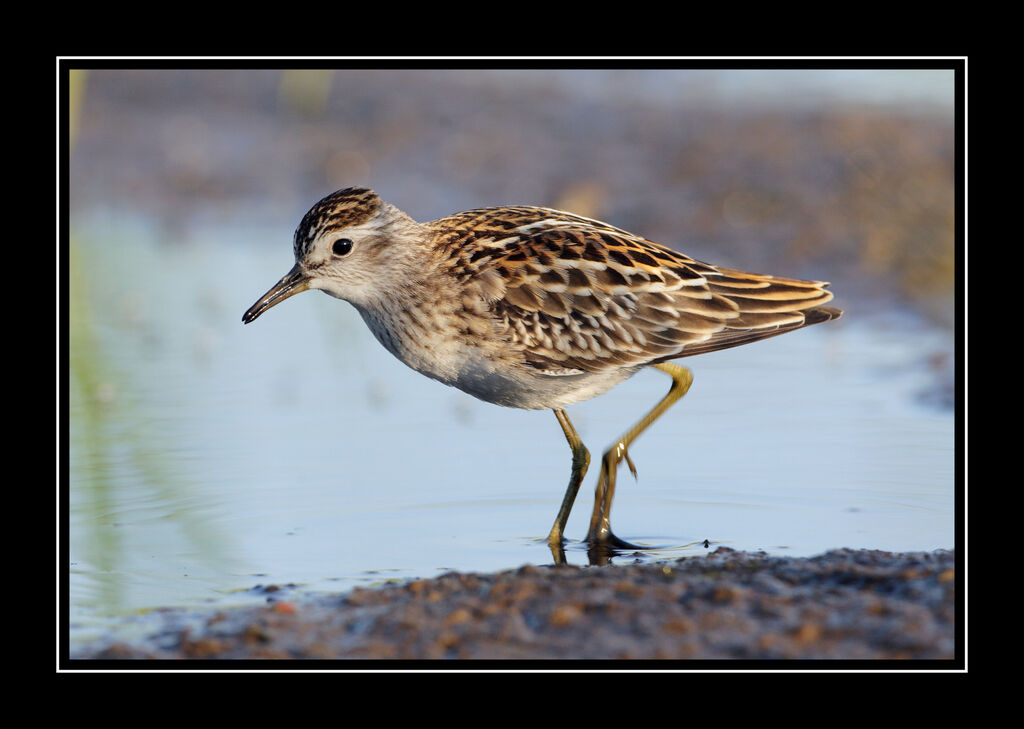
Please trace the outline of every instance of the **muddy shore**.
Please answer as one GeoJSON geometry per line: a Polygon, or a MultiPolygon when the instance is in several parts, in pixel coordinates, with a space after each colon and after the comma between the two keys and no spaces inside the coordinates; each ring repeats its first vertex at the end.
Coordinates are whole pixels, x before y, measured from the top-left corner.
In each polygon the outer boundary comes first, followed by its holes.
{"type": "Polygon", "coordinates": [[[720,548],[705,556],[653,563],[598,567],[524,567],[494,574],[454,573],[333,596],[303,597],[276,586],[267,586],[265,606],[212,611],[206,615],[171,609],[161,615],[161,627],[138,643],[111,639],[78,649],[71,657],[73,669],[167,659],[363,659],[345,668],[453,659],[448,666],[472,668],[474,660],[516,661],[529,660],[587,661],[592,660],[656,660],[667,668],[692,659],[807,659],[844,660],[896,660],[958,663],[956,552],[897,553],[869,550],[835,550],[813,558],[792,558],[720,548]]]}

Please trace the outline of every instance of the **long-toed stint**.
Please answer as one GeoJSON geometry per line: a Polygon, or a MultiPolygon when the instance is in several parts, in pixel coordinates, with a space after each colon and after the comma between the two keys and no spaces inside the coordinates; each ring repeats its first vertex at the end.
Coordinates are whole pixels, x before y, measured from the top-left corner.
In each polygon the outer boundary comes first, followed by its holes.
{"type": "Polygon", "coordinates": [[[572,450],[572,469],[568,487],[547,540],[557,558],[561,552],[564,528],[591,458],[564,409],[567,405],[601,395],[649,365],[673,378],[669,392],[603,456],[587,540],[595,548],[636,548],[613,535],[609,521],[618,465],[623,459],[636,474],[628,449],[635,439],[689,390],[693,374],[670,360],[741,345],[840,317],[841,310],[823,305],[833,298],[827,283],[753,274],[704,263],[611,225],[571,213],[540,207],[510,206],[476,209],[420,224],[367,188],[344,188],[322,199],[305,214],[294,235],[295,266],[242,316],[247,324],[276,304],[307,289],[317,289],[353,304],[380,343],[413,370],[493,404],[526,409],[552,409],[572,450]]]}

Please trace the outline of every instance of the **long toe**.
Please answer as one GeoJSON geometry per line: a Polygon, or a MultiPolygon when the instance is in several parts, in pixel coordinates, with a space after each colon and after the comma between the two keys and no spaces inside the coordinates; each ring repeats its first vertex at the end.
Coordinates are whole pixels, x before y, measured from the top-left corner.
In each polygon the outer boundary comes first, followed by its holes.
{"type": "Polygon", "coordinates": [[[603,528],[596,530],[587,536],[587,542],[589,546],[594,547],[617,550],[641,550],[646,549],[642,546],[638,545],[626,541],[618,537],[608,528],[603,528]]]}

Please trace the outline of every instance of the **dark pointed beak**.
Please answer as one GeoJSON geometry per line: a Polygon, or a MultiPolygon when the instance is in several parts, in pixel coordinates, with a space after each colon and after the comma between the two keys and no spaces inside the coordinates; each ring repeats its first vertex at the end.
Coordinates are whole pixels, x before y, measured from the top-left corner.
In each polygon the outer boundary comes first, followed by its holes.
{"type": "Polygon", "coordinates": [[[255,303],[245,313],[242,318],[243,323],[247,324],[253,321],[268,309],[296,294],[303,292],[309,288],[309,281],[297,263],[293,268],[255,303]]]}

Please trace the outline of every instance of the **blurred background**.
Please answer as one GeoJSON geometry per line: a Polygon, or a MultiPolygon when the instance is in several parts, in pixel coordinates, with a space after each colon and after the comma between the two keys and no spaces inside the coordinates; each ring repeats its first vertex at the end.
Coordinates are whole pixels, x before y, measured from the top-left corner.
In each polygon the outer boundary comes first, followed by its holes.
{"type": "MultiPolygon", "coordinates": [[[[616,532],[654,546],[654,556],[703,553],[703,542],[810,555],[835,547],[917,550],[954,547],[954,393],[956,139],[953,70],[430,70],[172,70],[89,69],[71,62],[68,72],[68,245],[58,251],[66,278],[67,427],[57,448],[67,457],[69,608],[73,637],[107,628],[104,619],[164,606],[261,599],[257,584],[277,583],[319,591],[452,569],[486,571],[552,561],[544,541],[569,476],[569,452],[553,415],[488,406],[410,371],[381,349],[349,305],[314,292],[297,297],[243,328],[240,314],[292,266],[291,233],[306,210],[325,194],[350,185],[367,185],[420,221],[496,204],[541,204],[605,220],[706,261],[757,272],[830,280],[844,319],[770,341],[684,361],[696,374],[688,397],[635,444],[638,483],[624,473],[615,504],[616,532]]],[[[595,457],[662,395],[668,383],[655,371],[569,412],[595,457]]],[[[591,473],[569,524],[569,537],[583,537],[591,505],[591,473]]],[[[585,553],[570,546],[570,560],[586,564],[585,553]]]]}

